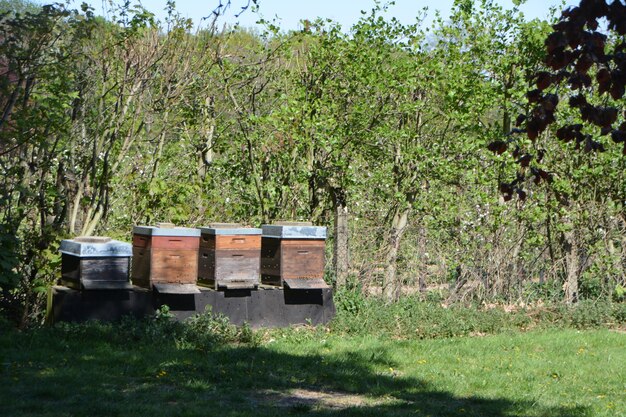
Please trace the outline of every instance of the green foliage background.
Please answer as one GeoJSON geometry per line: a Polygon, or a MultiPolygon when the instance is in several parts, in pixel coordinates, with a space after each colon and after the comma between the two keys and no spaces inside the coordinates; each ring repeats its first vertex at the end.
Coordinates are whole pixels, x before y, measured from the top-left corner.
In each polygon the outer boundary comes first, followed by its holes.
{"type": "MultiPolygon", "coordinates": [[[[550,29],[548,21],[526,21],[517,9],[505,10],[490,0],[456,2],[449,19],[438,18],[428,27],[417,17],[415,24],[405,25],[386,15],[385,6],[377,5],[350,29],[322,19],[307,21],[302,31],[282,32],[271,22],[262,22],[261,29],[221,28],[219,18],[197,31],[171,5],[166,22],[157,22],[151,12],[132,3],[113,10],[108,21],[94,15],[88,6],[76,12],[60,6],[38,7],[17,1],[0,3],[5,13],[0,20],[0,106],[0,311],[17,323],[26,324],[42,320],[45,291],[59,277],[58,241],[79,234],[99,234],[129,240],[132,225],[168,221],[187,226],[201,226],[213,221],[236,221],[256,226],[277,220],[309,220],[329,227],[327,280],[395,301],[419,290],[445,302],[471,301],[521,303],[561,300],[576,258],[577,298],[623,301],[626,278],[625,156],[608,142],[605,154],[583,153],[553,139],[553,131],[546,131],[539,142],[546,155],[543,163],[555,181],[532,188],[529,196],[504,203],[497,186],[515,175],[517,166],[510,158],[486,151],[486,145],[509,134],[517,114],[527,111],[525,92],[533,87],[527,76],[542,67],[543,40],[550,29]],[[335,277],[333,239],[338,207],[349,213],[348,277],[335,277]]],[[[563,110],[559,117],[570,122],[578,116],[563,110]]]]}

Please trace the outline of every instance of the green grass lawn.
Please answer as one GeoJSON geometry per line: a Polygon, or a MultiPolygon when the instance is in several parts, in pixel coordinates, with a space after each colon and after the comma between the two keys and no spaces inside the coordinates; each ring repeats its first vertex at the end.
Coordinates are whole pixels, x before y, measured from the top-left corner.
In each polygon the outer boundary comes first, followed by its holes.
{"type": "Polygon", "coordinates": [[[86,325],[33,330],[25,332],[4,331],[0,336],[0,416],[247,416],[300,415],[325,416],[342,415],[401,416],[539,416],[562,417],[597,416],[626,416],[626,334],[605,330],[548,330],[481,337],[468,337],[432,340],[394,340],[377,337],[334,334],[324,329],[296,329],[267,332],[258,346],[213,344],[202,349],[192,349],[167,338],[139,336],[115,326],[86,325]]]}

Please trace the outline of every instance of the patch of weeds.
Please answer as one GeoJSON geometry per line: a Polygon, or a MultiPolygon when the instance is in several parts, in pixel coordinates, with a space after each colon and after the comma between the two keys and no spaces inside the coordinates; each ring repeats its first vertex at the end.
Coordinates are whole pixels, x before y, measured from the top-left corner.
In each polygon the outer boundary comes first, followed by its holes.
{"type": "Polygon", "coordinates": [[[365,298],[362,293],[358,288],[353,289],[338,289],[334,295],[334,301],[337,309],[352,315],[358,315],[366,306],[366,302],[365,298]]]}
{"type": "Polygon", "coordinates": [[[395,303],[388,304],[382,298],[370,297],[340,291],[337,300],[337,315],[331,324],[332,330],[342,333],[380,335],[402,339],[422,339],[443,338],[481,334],[495,334],[510,331],[554,327],[594,328],[623,323],[626,317],[626,307],[604,300],[584,300],[572,307],[568,307],[561,303],[553,303],[531,307],[473,304],[455,304],[447,305],[437,302],[426,301],[418,296],[406,297],[395,303]]]}
{"type": "Polygon", "coordinates": [[[600,327],[612,323],[614,320],[613,314],[614,310],[610,303],[604,301],[582,300],[571,308],[569,320],[571,325],[576,328],[582,329],[600,327]]]}
{"type": "Polygon", "coordinates": [[[236,326],[230,323],[229,318],[221,314],[212,314],[210,306],[207,306],[206,312],[194,316],[186,320],[183,324],[183,330],[178,342],[181,347],[202,350],[207,350],[218,344],[226,344],[231,343],[258,346],[261,341],[260,335],[253,331],[247,323],[241,326],[236,326]]]}
{"type": "Polygon", "coordinates": [[[613,290],[612,297],[614,302],[625,302],[626,300],[626,287],[620,284],[616,284],[615,288],[613,290]]]}
{"type": "Polygon", "coordinates": [[[563,299],[564,293],[563,289],[557,280],[548,280],[544,282],[530,282],[525,284],[523,288],[523,298],[528,303],[534,303],[539,301],[551,303],[559,303],[563,299]]]}
{"type": "Polygon", "coordinates": [[[623,303],[617,303],[613,304],[613,310],[612,315],[615,320],[617,324],[622,324],[626,323],[626,302],[621,302],[623,303]]]}

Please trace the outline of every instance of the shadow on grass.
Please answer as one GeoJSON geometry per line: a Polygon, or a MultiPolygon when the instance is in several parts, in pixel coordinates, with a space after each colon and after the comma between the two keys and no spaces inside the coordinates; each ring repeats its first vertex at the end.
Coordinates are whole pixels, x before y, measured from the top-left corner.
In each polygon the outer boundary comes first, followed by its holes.
{"type": "Polygon", "coordinates": [[[588,415],[590,410],[583,408],[549,407],[503,398],[491,399],[475,396],[461,397],[436,389],[427,381],[375,370],[394,366],[384,348],[373,352],[369,349],[304,356],[295,352],[285,352],[266,347],[250,347],[215,345],[202,350],[181,349],[173,340],[156,336],[137,339],[113,325],[91,325],[36,330],[24,333],[11,332],[0,336],[0,415],[17,417],[26,416],[124,416],[128,415],[173,416],[272,416],[276,415],[345,416],[393,416],[408,415],[431,416],[486,416],[493,417],[516,416],[579,417],[588,415]]]}

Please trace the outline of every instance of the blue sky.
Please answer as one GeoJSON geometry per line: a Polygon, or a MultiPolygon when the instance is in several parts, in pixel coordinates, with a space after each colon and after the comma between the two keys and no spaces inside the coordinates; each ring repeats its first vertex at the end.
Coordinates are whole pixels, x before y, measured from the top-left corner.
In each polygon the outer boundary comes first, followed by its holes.
{"type": "MultiPolygon", "coordinates": [[[[308,19],[312,20],[317,17],[330,18],[338,22],[346,29],[356,22],[361,15],[360,11],[372,9],[375,0],[310,0],[306,1],[284,0],[258,0],[259,6],[259,12],[267,21],[277,17],[277,25],[284,30],[297,29],[301,27],[299,23],[300,19],[308,19]]],[[[395,5],[391,6],[388,15],[396,17],[404,23],[411,23],[424,7],[428,7],[428,23],[434,14],[435,10],[439,10],[444,17],[448,15],[454,0],[395,0],[395,5]]],[[[219,4],[219,0],[176,0],[176,8],[183,16],[190,17],[197,23],[203,16],[210,15],[212,10],[219,4]]],[[[549,9],[554,6],[578,4],[576,0],[527,0],[521,8],[527,18],[546,18],[549,14],[549,9]]],[[[235,14],[239,12],[241,7],[247,4],[249,0],[231,0],[231,6],[220,22],[230,24],[239,23],[243,26],[252,27],[259,18],[259,15],[246,11],[237,18],[235,14]]],[[[167,0],[142,0],[143,6],[154,13],[161,19],[165,16],[164,10],[167,0]]],[[[82,0],[93,5],[97,13],[101,14],[102,4],[108,4],[108,0],[82,0]]],[[[513,7],[513,2],[509,0],[495,0],[495,2],[507,8],[513,7]]],[[[73,3],[80,4],[81,0],[73,3]]],[[[222,0],[223,4],[228,0],[222,0]]]]}

